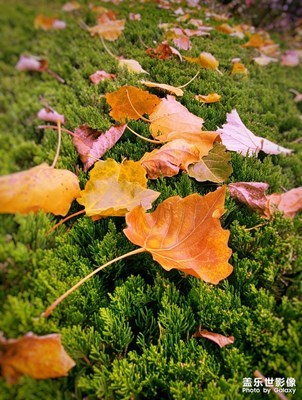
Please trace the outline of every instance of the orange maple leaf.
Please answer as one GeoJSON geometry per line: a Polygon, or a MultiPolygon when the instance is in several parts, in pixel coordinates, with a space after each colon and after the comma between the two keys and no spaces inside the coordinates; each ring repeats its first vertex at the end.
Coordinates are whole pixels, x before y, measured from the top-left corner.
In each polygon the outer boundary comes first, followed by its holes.
{"type": "Polygon", "coordinates": [[[158,104],[160,104],[161,100],[158,96],[153,95],[148,92],[133,86],[123,86],[117,91],[106,94],[106,99],[108,103],[112,108],[110,114],[115,120],[122,122],[126,122],[127,119],[133,120],[137,120],[144,114],[150,114],[158,104]]]}
{"type": "Polygon", "coordinates": [[[233,269],[228,260],[232,252],[228,245],[229,231],[222,229],[219,219],[223,214],[226,188],[222,187],[204,196],[193,194],[182,199],[178,196],[171,197],[162,202],[153,213],[146,214],[143,208],[139,206],[126,214],[127,227],[124,232],[128,239],[146,251],[150,252],[154,260],[160,263],[163,268],[169,271],[174,268],[214,284],[230,275],[233,269]]]}
{"type": "Polygon", "coordinates": [[[75,362],[66,352],[61,343],[61,336],[58,334],[51,334],[43,336],[37,336],[30,332],[23,337],[16,339],[6,339],[0,336],[0,363],[2,375],[7,382],[12,384],[17,382],[22,375],[26,375],[36,379],[43,379],[67,376],[69,370],[75,366],[75,362]]]}

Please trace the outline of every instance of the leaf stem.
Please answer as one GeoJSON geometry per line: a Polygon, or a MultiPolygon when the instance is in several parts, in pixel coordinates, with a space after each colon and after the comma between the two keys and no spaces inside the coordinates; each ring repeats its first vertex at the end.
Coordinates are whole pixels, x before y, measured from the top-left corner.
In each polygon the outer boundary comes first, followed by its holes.
{"type": "MultiPolygon", "coordinates": [[[[260,378],[262,382],[266,385],[266,379],[264,375],[258,370],[256,370],[254,371],[254,375],[256,378],[260,378]]],[[[284,394],[277,391],[274,391],[274,392],[279,399],[284,400],[288,400],[288,399],[284,394]]],[[[267,385],[267,386],[275,389],[275,387],[272,383],[272,385],[267,385]]]]}
{"type": "Polygon", "coordinates": [[[136,132],[131,128],[127,125],[127,129],[128,129],[135,135],[141,139],[148,142],[156,144],[165,143],[167,142],[162,141],[149,139],[141,135],[136,132]]]}
{"type": "Polygon", "coordinates": [[[223,76],[223,74],[218,68],[214,69],[222,76],[223,76]]]}
{"type": "Polygon", "coordinates": [[[65,83],[65,80],[56,73],[50,69],[48,68],[46,71],[56,79],[60,82],[63,83],[65,83]]]}
{"type": "Polygon", "coordinates": [[[56,307],[59,303],[60,303],[74,291],[93,276],[103,269],[110,265],[127,257],[146,251],[144,248],[138,248],[114,259],[99,267],[95,270],[93,271],[81,280],[78,282],[61,296],[56,300],[48,307],[46,311],[41,314],[42,317],[48,317],[56,307]]]}
{"type": "Polygon", "coordinates": [[[139,117],[141,119],[146,122],[150,123],[152,122],[148,119],[142,116],[135,108],[131,100],[127,89],[126,90],[126,94],[129,102],[133,110],[139,117]]]}
{"type": "MultiPolygon", "coordinates": [[[[40,125],[36,128],[41,129],[54,129],[58,130],[58,126],[52,125],[40,125]]],[[[61,127],[61,131],[63,131],[73,136],[73,137],[77,137],[78,139],[78,135],[77,135],[73,132],[67,129],[61,127]]]]}
{"type": "Polygon", "coordinates": [[[61,146],[61,137],[62,139],[61,130],[61,121],[58,120],[57,122],[58,134],[58,141],[57,148],[56,152],[55,157],[51,166],[53,168],[55,168],[59,155],[61,146]]]}
{"type": "Polygon", "coordinates": [[[61,220],[56,224],[48,231],[47,230],[46,236],[47,236],[51,233],[58,227],[63,224],[70,219],[78,215],[85,213],[85,209],[83,209],[68,216],[61,220]]]}
{"type": "Polygon", "coordinates": [[[179,89],[181,89],[187,86],[193,81],[195,80],[200,73],[200,69],[194,76],[194,77],[185,84],[177,87],[179,89]]]}
{"type": "Polygon", "coordinates": [[[100,36],[100,39],[103,46],[105,50],[109,55],[117,60],[118,60],[118,57],[111,52],[105,43],[105,42],[102,36],[100,36]]]}

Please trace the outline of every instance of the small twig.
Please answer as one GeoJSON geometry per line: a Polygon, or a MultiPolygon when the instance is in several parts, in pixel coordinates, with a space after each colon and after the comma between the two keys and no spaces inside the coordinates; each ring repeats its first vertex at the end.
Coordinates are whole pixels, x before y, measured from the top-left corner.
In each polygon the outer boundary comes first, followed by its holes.
{"type": "Polygon", "coordinates": [[[302,137],[300,137],[292,141],[292,143],[298,143],[302,141],[302,137]]]}
{"type": "Polygon", "coordinates": [[[148,142],[156,144],[167,143],[164,141],[162,141],[149,139],[141,135],[136,132],[131,128],[127,125],[127,129],[128,129],[135,135],[141,139],[148,142]]]}
{"type": "Polygon", "coordinates": [[[290,90],[289,88],[289,92],[290,92],[296,95],[300,95],[300,93],[296,90],[291,88],[290,90]]]}
{"type": "Polygon", "coordinates": [[[261,223],[252,227],[248,228],[243,229],[246,231],[250,231],[266,225],[269,223],[267,222],[263,223],[261,223]]]}
{"type": "MultiPolygon", "coordinates": [[[[58,130],[58,126],[50,125],[40,125],[36,127],[38,128],[36,129],[54,129],[58,130]]],[[[74,137],[81,139],[80,138],[80,137],[73,132],[67,129],[61,127],[61,131],[65,132],[73,136],[74,137]]]]}
{"type": "Polygon", "coordinates": [[[191,80],[189,80],[186,84],[176,87],[179,89],[181,89],[187,86],[193,81],[194,81],[196,77],[200,74],[200,71],[198,71],[191,80]]]}
{"type": "Polygon", "coordinates": [[[51,166],[53,168],[55,168],[59,155],[60,151],[61,143],[62,134],[61,136],[61,121],[58,120],[57,122],[58,134],[58,141],[57,148],[56,152],[55,157],[51,166]]]}
{"type": "Polygon", "coordinates": [[[141,43],[145,48],[149,48],[150,47],[146,45],[142,39],[141,35],[140,37],[139,35],[139,40],[141,43]]]}
{"type": "Polygon", "coordinates": [[[103,269],[110,265],[127,257],[146,251],[144,248],[138,248],[114,259],[99,267],[95,270],[93,271],[77,283],[56,300],[48,307],[46,311],[41,314],[42,317],[48,317],[56,307],[59,303],[60,303],[74,291],[93,276],[99,272],[103,269]]]}
{"type": "Polygon", "coordinates": [[[126,94],[129,102],[133,110],[140,118],[141,119],[146,122],[150,123],[153,122],[149,120],[141,115],[135,108],[131,100],[127,89],[126,90],[126,94]]]}
{"type": "Polygon", "coordinates": [[[63,83],[65,83],[65,80],[56,73],[50,69],[49,68],[45,71],[47,72],[60,82],[63,83]]]}
{"type": "Polygon", "coordinates": [[[118,57],[111,52],[105,43],[105,42],[102,36],[100,36],[100,39],[103,46],[106,51],[109,55],[117,60],[118,60],[118,57]]]}
{"type": "Polygon", "coordinates": [[[85,209],[83,209],[66,217],[53,226],[50,230],[46,232],[46,236],[47,236],[53,232],[56,229],[63,224],[69,220],[74,217],[82,214],[85,213],[85,209]]]}

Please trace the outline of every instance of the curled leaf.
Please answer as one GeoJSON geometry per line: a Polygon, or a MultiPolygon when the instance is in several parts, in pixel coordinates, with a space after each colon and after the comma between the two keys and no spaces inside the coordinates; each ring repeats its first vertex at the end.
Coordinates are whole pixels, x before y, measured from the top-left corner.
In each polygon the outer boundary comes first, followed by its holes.
{"type": "Polygon", "coordinates": [[[42,120],[49,122],[55,122],[55,123],[59,121],[63,124],[65,123],[65,120],[64,115],[58,113],[54,110],[49,108],[44,107],[38,112],[37,117],[42,120]]]}
{"type": "Polygon", "coordinates": [[[94,164],[96,160],[102,157],[108,150],[112,148],[121,137],[126,129],[126,125],[113,126],[105,132],[90,128],[87,124],[83,124],[74,130],[73,142],[77,150],[80,155],[81,160],[84,165],[84,170],[85,172],[94,164]]]}
{"type": "Polygon", "coordinates": [[[222,229],[219,219],[224,212],[224,205],[226,188],[222,187],[204,196],[193,194],[182,199],[178,196],[171,197],[162,202],[153,213],[146,214],[143,208],[139,206],[126,214],[127,227],[124,232],[128,239],[150,253],[155,261],[168,271],[174,268],[214,284],[230,275],[233,269],[228,260],[232,253],[227,244],[229,236],[229,231],[222,229]]]}
{"type": "Polygon", "coordinates": [[[208,69],[212,69],[220,72],[218,69],[219,63],[215,57],[210,53],[204,52],[202,52],[197,58],[185,57],[184,57],[187,61],[198,64],[200,66],[203,68],[208,69]]]}
{"type": "Polygon", "coordinates": [[[116,75],[116,74],[107,73],[106,71],[102,70],[97,70],[96,72],[89,76],[90,81],[94,84],[97,84],[107,79],[115,79],[116,75]]]}
{"type": "Polygon", "coordinates": [[[140,83],[141,83],[148,87],[161,89],[173,94],[177,96],[183,96],[183,90],[180,88],[172,86],[167,84],[163,84],[147,81],[141,80],[140,83]]]}
{"type": "Polygon", "coordinates": [[[80,204],[84,206],[86,214],[94,219],[98,219],[102,217],[111,216],[123,216],[139,204],[144,209],[148,209],[152,207],[152,202],[161,194],[147,188],[146,172],[139,162],[135,162],[130,160],[120,164],[112,159],[108,159],[105,161],[97,161],[90,173],[90,178],[80,196],[77,200],[80,204]]]}
{"type": "Polygon", "coordinates": [[[139,63],[138,61],[131,59],[119,59],[118,63],[118,67],[121,68],[125,68],[129,71],[127,72],[136,73],[141,73],[150,74],[146,71],[145,71],[139,63]]]}
{"type": "Polygon", "coordinates": [[[216,93],[210,93],[207,95],[196,95],[195,98],[196,100],[201,102],[204,103],[212,103],[219,102],[222,96],[216,93]]]}
{"type": "Polygon", "coordinates": [[[106,94],[106,99],[108,103],[112,108],[110,114],[116,121],[124,122],[128,119],[134,120],[138,120],[143,114],[150,114],[158,104],[160,104],[161,100],[160,98],[148,92],[133,86],[123,86],[117,91],[106,94]]]}
{"type": "Polygon", "coordinates": [[[0,190],[1,194],[0,201],[0,213],[17,213],[26,214],[30,212],[37,212],[41,210],[52,213],[56,215],[66,215],[73,200],[79,196],[80,190],[77,176],[68,170],[52,168],[45,163],[28,170],[0,177],[0,190]]]}
{"type": "Polygon", "coordinates": [[[198,331],[193,334],[193,337],[197,338],[202,337],[212,341],[216,343],[221,348],[229,344],[233,344],[235,340],[233,336],[227,337],[223,335],[216,333],[208,331],[209,330],[202,329],[202,326],[199,326],[198,331]]]}
{"type": "Polygon", "coordinates": [[[37,336],[30,332],[23,337],[16,339],[6,339],[0,336],[0,363],[2,375],[7,382],[12,384],[17,382],[21,376],[26,375],[36,379],[42,379],[55,378],[67,376],[69,370],[75,366],[75,362],[66,352],[61,343],[61,336],[58,334],[51,334],[43,336],[37,336]]]}
{"type": "Polygon", "coordinates": [[[61,30],[66,28],[66,23],[63,21],[59,20],[55,18],[49,17],[43,15],[39,15],[35,18],[34,23],[34,27],[37,29],[41,29],[45,31],[52,30],[61,30]]]}
{"type": "Polygon", "coordinates": [[[163,41],[156,49],[149,48],[146,50],[147,54],[154,58],[157,58],[165,60],[166,59],[170,59],[174,56],[177,56],[182,62],[182,57],[178,50],[169,45],[167,41],[163,41]]]}
{"type": "Polygon", "coordinates": [[[261,182],[238,182],[227,185],[231,196],[237,200],[243,203],[253,210],[258,212],[264,215],[268,213],[267,206],[267,198],[265,193],[269,186],[267,183],[261,182]]]}
{"type": "Polygon", "coordinates": [[[234,62],[233,65],[231,74],[234,75],[241,75],[247,77],[249,73],[247,67],[246,69],[245,65],[240,62],[234,62]]]}
{"type": "Polygon", "coordinates": [[[204,120],[189,112],[187,108],[177,101],[175,99],[173,96],[168,95],[166,99],[162,99],[149,116],[151,122],[150,129],[153,137],[156,138],[159,134],[163,135],[173,131],[181,131],[185,132],[192,131],[199,131],[203,124],[204,120]]]}
{"type": "Polygon", "coordinates": [[[32,56],[21,55],[16,65],[16,69],[20,70],[29,71],[36,71],[40,72],[44,71],[48,69],[48,61],[45,59],[41,59],[40,57],[32,56]]]}
{"type": "Polygon", "coordinates": [[[165,177],[170,177],[178,174],[180,169],[187,170],[189,164],[196,162],[200,159],[200,153],[198,147],[181,139],[177,139],[166,144],[159,149],[155,149],[150,153],[145,154],[140,161],[141,165],[145,168],[149,179],[157,179],[161,175],[165,177]]]}
{"type": "Polygon", "coordinates": [[[290,154],[293,150],[285,148],[266,139],[255,135],[244,125],[239,116],[235,108],[232,112],[227,114],[227,123],[223,125],[222,129],[218,129],[217,132],[220,133],[222,143],[226,146],[227,150],[235,151],[245,156],[248,155],[250,156],[254,154],[258,155],[259,151],[262,151],[268,154],[290,154]]]}

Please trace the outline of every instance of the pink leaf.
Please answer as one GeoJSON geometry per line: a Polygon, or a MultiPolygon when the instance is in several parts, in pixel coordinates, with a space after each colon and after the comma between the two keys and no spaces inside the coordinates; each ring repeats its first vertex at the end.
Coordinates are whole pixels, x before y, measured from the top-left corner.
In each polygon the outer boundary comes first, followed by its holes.
{"type": "Polygon", "coordinates": [[[37,116],[40,120],[41,119],[45,121],[58,123],[56,122],[60,121],[63,125],[65,122],[65,120],[64,115],[62,115],[58,113],[54,110],[49,108],[43,108],[38,112],[37,116]]]}
{"type": "Polygon", "coordinates": [[[285,66],[293,67],[299,65],[299,53],[293,50],[288,50],[282,55],[281,60],[281,64],[285,66]]]}
{"type": "Polygon", "coordinates": [[[92,83],[97,84],[107,79],[114,79],[116,76],[116,74],[107,73],[106,71],[102,70],[97,70],[96,72],[91,75],[90,76],[89,78],[92,83]]]}
{"type": "Polygon", "coordinates": [[[36,71],[41,72],[47,69],[48,68],[48,64],[47,60],[34,56],[31,56],[21,55],[16,65],[16,69],[20,70],[29,71],[36,71]]]}

